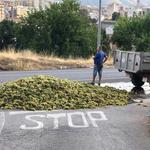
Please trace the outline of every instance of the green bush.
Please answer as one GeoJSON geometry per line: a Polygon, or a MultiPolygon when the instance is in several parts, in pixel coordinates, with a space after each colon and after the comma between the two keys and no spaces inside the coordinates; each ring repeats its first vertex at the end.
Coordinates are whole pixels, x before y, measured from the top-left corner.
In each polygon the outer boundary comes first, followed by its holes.
{"type": "Polygon", "coordinates": [[[149,52],[150,50],[150,30],[149,26],[150,22],[150,14],[148,14],[144,16],[135,16],[131,18],[123,17],[118,20],[117,23],[114,28],[114,33],[112,37],[112,41],[117,44],[117,46],[121,49],[127,51],[129,51],[134,50],[132,51],[147,52],[145,51],[149,52]]]}

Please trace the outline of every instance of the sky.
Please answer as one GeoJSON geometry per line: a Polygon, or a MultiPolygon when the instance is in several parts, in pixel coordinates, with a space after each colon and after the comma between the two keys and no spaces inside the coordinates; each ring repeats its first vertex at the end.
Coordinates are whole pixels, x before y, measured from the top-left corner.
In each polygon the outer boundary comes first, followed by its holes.
{"type": "MultiPolygon", "coordinates": [[[[99,0],[78,0],[82,3],[80,4],[93,5],[98,5],[99,1],[99,0]]],[[[137,0],[118,0],[125,5],[131,6],[135,5],[137,0]]],[[[145,5],[149,5],[150,7],[150,0],[141,0],[141,3],[145,5]]],[[[102,5],[105,5],[111,2],[112,1],[114,0],[101,0],[102,1],[102,5]]]]}

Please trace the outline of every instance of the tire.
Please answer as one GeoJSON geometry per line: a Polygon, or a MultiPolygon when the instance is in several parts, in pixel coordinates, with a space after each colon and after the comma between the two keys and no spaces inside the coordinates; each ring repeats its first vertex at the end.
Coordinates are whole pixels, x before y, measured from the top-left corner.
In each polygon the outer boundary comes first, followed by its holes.
{"type": "Polygon", "coordinates": [[[144,82],[142,81],[143,77],[141,75],[137,74],[133,74],[131,78],[132,84],[136,87],[140,87],[144,85],[144,82]]]}

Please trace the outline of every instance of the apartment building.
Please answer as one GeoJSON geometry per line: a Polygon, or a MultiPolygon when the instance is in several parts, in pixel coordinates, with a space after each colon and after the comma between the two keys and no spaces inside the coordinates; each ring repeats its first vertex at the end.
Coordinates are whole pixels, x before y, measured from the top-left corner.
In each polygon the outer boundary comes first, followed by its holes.
{"type": "Polygon", "coordinates": [[[0,22],[5,19],[5,12],[4,3],[0,3],[0,22]]]}

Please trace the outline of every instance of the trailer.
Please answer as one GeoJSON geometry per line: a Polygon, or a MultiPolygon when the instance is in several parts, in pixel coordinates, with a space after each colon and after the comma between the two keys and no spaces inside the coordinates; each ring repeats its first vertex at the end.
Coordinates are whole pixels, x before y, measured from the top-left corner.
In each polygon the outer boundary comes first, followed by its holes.
{"type": "Polygon", "coordinates": [[[150,52],[142,52],[124,51],[117,50],[115,51],[114,52],[114,64],[115,68],[119,70],[120,71],[125,71],[125,73],[127,73],[131,79],[132,82],[135,87],[139,87],[143,86],[146,81],[150,83],[150,52]]]}

